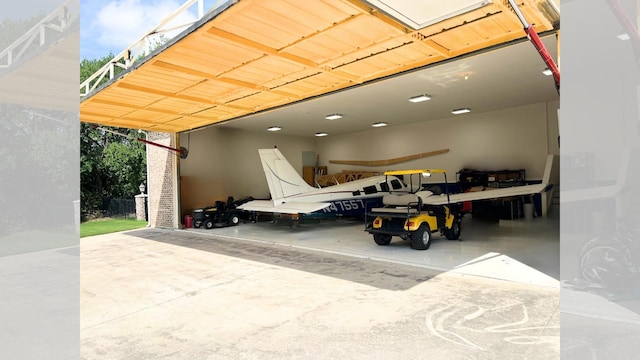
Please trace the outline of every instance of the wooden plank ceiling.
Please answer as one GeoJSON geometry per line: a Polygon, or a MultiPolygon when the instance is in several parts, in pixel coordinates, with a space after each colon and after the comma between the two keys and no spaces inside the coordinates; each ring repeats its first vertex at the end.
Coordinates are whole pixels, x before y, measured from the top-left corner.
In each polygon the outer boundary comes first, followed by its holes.
{"type": "MultiPolygon", "coordinates": [[[[523,27],[507,2],[500,0],[478,9],[416,31],[408,28],[358,0],[299,1],[295,0],[241,0],[135,69],[114,80],[106,87],[84,98],[80,105],[81,121],[103,125],[175,133],[193,129],[235,118],[364,83],[368,81],[453,58],[468,53],[524,37],[523,27]]],[[[519,7],[528,21],[538,33],[553,30],[553,25],[538,8],[541,0],[520,0],[519,7]]]]}

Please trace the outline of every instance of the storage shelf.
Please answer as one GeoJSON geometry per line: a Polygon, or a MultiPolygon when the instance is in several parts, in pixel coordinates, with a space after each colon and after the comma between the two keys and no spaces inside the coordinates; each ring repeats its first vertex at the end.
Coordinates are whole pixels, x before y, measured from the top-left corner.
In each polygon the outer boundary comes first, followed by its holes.
{"type": "MultiPolygon", "coordinates": [[[[504,188],[516,186],[526,185],[526,177],[524,168],[516,170],[483,171],[471,170],[463,170],[457,173],[460,190],[464,192],[476,187],[491,188],[504,188]]],[[[491,219],[496,221],[500,219],[511,219],[518,218],[523,216],[522,205],[523,207],[523,200],[521,196],[494,200],[489,200],[473,201],[470,205],[472,215],[485,218],[491,219]]]]}

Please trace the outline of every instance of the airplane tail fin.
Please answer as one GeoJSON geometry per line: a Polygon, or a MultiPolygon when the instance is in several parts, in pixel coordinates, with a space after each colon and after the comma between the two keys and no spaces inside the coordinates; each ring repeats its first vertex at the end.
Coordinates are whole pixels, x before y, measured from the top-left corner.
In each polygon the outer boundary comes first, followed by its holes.
{"type": "Polygon", "coordinates": [[[290,196],[306,193],[315,189],[307,184],[304,180],[276,147],[272,149],[259,149],[259,154],[265,174],[272,199],[275,205],[282,203],[284,198],[290,196]]]}

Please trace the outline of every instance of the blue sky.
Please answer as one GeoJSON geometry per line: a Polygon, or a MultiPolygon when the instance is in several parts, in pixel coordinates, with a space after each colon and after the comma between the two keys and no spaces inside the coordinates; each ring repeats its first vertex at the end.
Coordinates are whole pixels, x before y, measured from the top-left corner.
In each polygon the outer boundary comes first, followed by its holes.
{"type": "MultiPolygon", "coordinates": [[[[101,58],[110,53],[116,55],[140,39],[169,15],[180,7],[187,0],[115,0],[111,1],[97,0],[81,0],[80,5],[81,12],[80,49],[80,59],[96,59],[101,58]]],[[[188,8],[189,13],[184,13],[176,19],[176,23],[183,24],[196,19],[197,3],[188,8]]],[[[219,5],[225,1],[204,0],[204,9],[205,13],[218,3],[219,5]]],[[[166,34],[169,38],[180,31],[176,31],[172,34],[166,34]]]]}

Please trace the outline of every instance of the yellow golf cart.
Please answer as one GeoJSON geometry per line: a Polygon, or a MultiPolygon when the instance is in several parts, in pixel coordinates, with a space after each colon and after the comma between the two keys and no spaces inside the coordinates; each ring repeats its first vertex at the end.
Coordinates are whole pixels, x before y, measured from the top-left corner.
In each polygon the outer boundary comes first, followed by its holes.
{"type": "Polygon", "coordinates": [[[383,246],[390,244],[393,236],[397,236],[410,242],[412,248],[419,250],[425,250],[430,247],[432,234],[438,232],[450,240],[458,240],[461,232],[461,222],[463,214],[460,205],[450,203],[445,170],[433,169],[422,169],[420,170],[409,170],[387,171],[383,175],[392,176],[408,176],[410,192],[390,192],[384,195],[383,200],[384,207],[372,209],[366,213],[365,222],[365,231],[371,233],[376,244],[383,246]],[[439,195],[423,189],[422,179],[430,177],[434,173],[444,174],[445,184],[445,193],[439,195]],[[446,203],[439,205],[431,205],[427,199],[435,196],[447,196],[446,203]]]}

